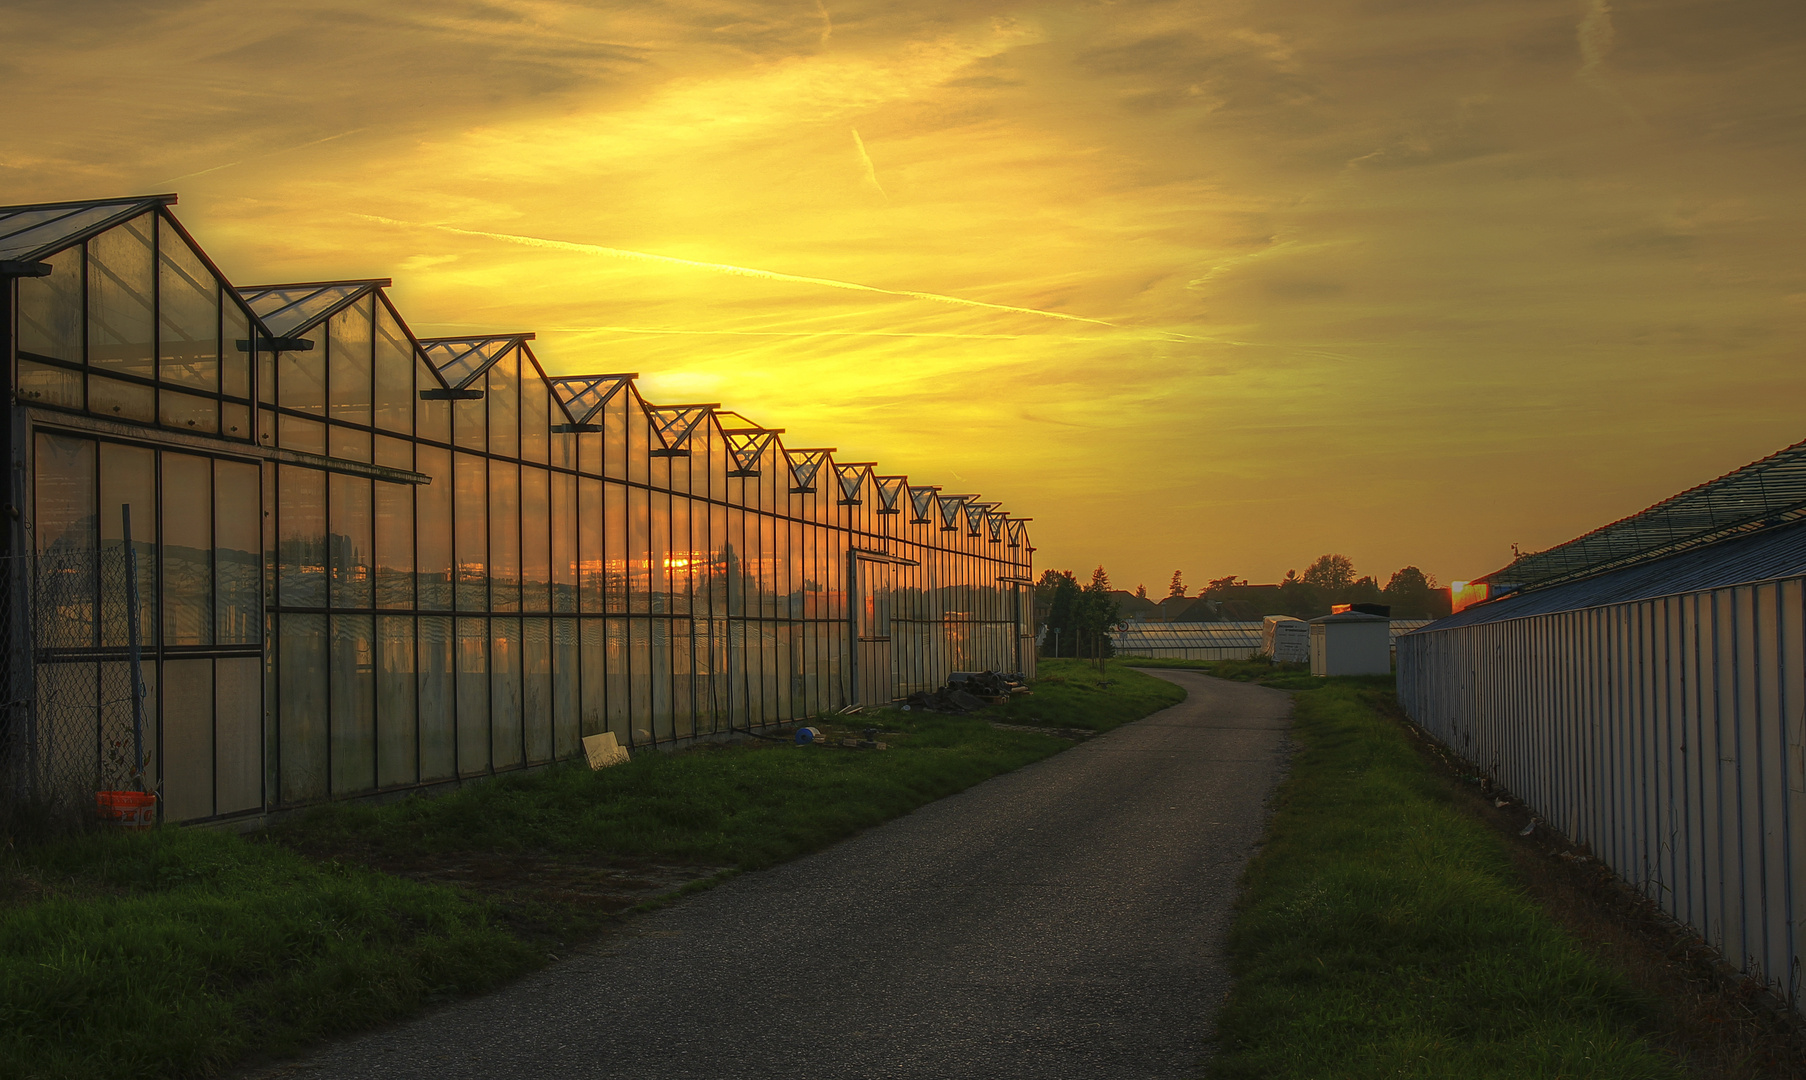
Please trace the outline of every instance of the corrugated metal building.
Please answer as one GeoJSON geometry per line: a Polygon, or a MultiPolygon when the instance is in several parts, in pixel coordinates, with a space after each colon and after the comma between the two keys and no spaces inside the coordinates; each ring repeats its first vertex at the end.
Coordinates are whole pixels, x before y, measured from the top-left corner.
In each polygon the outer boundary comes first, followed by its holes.
{"type": "Polygon", "coordinates": [[[1457,613],[1399,641],[1399,699],[1415,723],[1490,774],[1559,830],[1589,847],[1621,876],[1719,949],[1727,959],[1801,1005],[1802,920],[1806,914],[1806,442],[1548,551],[1525,556],[1486,580],[1517,591],[1457,613]]]}

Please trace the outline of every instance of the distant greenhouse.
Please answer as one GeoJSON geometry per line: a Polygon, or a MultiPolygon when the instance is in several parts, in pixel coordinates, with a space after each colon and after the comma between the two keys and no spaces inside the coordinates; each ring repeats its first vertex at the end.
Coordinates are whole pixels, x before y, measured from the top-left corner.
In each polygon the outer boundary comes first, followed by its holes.
{"type": "MultiPolygon", "coordinates": [[[[1263,622],[1254,622],[1125,623],[1111,633],[1112,645],[1116,656],[1196,660],[1219,660],[1248,659],[1263,650],[1263,622]]],[[[1428,624],[1429,620],[1393,620],[1391,632],[1395,647],[1399,636],[1428,624]]]]}
{"type": "Polygon", "coordinates": [[[608,731],[636,748],[808,717],[936,686],[954,669],[1033,670],[1031,551],[1025,520],[976,495],[955,495],[823,448],[785,446],[782,432],[710,403],[651,404],[628,373],[548,377],[526,332],[420,340],[397,312],[383,279],[232,287],[172,214],[173,196],[0,208],[0,257],[13,394],[4,613],[12,660],[0,724],[0,794],[87,792],[129,783],[137,713],[148,772],[166,820],[226,818],[527,768],[574,754],[581,736],[608,731]]]}

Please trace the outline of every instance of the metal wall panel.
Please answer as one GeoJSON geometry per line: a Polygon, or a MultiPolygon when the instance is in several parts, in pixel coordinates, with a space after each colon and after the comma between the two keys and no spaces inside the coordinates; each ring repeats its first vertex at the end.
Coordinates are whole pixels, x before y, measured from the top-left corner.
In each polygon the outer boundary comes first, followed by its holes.
{"type": "Polygon", "coordinates": [[[1732,962],[1800,1006],[1801,910],[1806,889],[1806,577],[1792,577],[1635,599],[1596,607],[1440,625],[1407,635],[1397,642],[1400,702],[1414,723],[1486,772],[1679,921],[1693,928],[1732,962]]]}

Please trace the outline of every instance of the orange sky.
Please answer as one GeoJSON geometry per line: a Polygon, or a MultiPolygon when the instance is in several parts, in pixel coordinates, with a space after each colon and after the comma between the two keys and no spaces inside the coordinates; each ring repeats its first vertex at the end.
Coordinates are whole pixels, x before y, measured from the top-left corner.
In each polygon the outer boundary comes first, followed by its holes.
{"type": "Polygon", "coordinates": [[[1163,591],[1170,573],[1273,579],[1333,549],[1380,578],[1411,562],[1446,580],[1472,577],[1662,498],[1801,438],[1806,293],[1806,10],[1797,2],[1417,2],[773,3],[703,0],[602,7],[560,3],[21,3],[1,10],[0,203],[178,191],[179,214],[237,283],[383,275],[419,334],[531,329],[552,372],[639,370],[653,399],[719,400],[808,444],[990,498],[1033,518],[1038,562],[1163,591]]]}

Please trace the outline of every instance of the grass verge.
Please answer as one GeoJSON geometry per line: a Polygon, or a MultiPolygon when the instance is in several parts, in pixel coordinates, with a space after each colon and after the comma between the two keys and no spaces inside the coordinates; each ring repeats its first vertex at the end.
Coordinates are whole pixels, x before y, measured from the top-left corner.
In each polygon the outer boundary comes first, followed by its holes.
{"type": "Polygon", "coordinates": [[[765,741],[703,744],[675,753],[650,752],[599,773],[572,764],[511,775],[434,798],[326,806],[256,837],[182,828],[88,835],[10,852],[0,864],[0,1075],[32,1079],[214,1075],[252,1058],[281,1056],[316,1040],[402,1017],[434,1001],[492,988],[554,957],[570,941],[595,932],[619,914],[645,908],[737,872],[793,858],[1074,744],[1076,734],[1106,730],[1183,699],[1177,686],[1113,665],[1102,673],[1077,661],[1046,661],[1035,693],[963,718],[890,710],[821,722],[833,737],[877,726],[891,749],[879,752],[765,741]]]}
{"type": "MultiPolygon", "coordinates": [[[[1654,1078],[1682,1076],[1675,1063],[1649,1045],[1655,1003],[1592,957],[1526,896],[1505,839],[1457,806],[1451,780],[1423,760],[1396,719],[1387,680],[1320,680],[1295,698],[1295,734],[1300,746],[1278,796],[1267,843],[1250,867],[1230,943],[1236,986],[1220,1015],[1213,1078],[1522,1077],[1654,1078]]],[[[1284,685],[1294,676],[1269,670],[1262,681],[1284,685]]]]}

